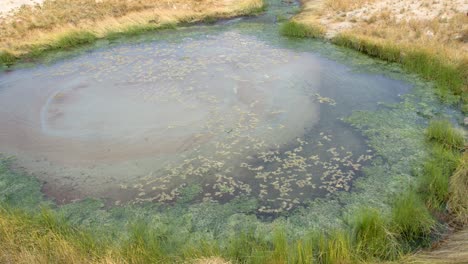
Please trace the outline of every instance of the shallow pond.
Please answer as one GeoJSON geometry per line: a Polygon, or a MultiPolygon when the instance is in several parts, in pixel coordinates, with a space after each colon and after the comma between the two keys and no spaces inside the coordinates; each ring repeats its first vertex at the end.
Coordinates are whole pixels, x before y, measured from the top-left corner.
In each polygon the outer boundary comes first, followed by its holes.
{"type": "MultiPolygon", "coordinates": [[[[367,141],[372,135],[359,132],[359,118],[352,123],[344,120],[358,111],[374,112],[386,105],[400,103],[402,95],[410,92],[414,84],[403,80],[408,77],[395,68],[320,41],[287,39],[278,35],[278,25],[273,22],[278,12],[289,9],[288,5],[276,3],[265,16],[254,19],[229,21],[210,26],[199,26],[160,32],[112,43],[103,42],[68,59],[56,60],[52,63],[0,73],[0,151],[16,157],[14,165],[27,173],[31,173],[43,182],[42,192],[62,204],[89,197],[104,199],[108,205],[136,204],[147,202],[173,204],[181,201],[190,204],[217,202],[223,204],[239,197],[255,200],[254,209],[248,212],[261,216],[285,215],[297,208],[306,208],[317,199],[353,193],[355,179],[366,176],[362,169],[378,163],[380,167],[392,166],[382,152],[367,141]]],[[[408,156],[408,152],[392,153],[396,161],[408,156]]],[[[388,172],[379,171],[381,177],[391,176],[388,172]]]]}

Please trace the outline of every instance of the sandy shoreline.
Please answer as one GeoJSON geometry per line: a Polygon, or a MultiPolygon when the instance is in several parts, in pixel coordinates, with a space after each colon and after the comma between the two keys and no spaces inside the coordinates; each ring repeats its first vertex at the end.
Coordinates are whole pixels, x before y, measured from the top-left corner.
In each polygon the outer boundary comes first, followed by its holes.
{"type": "Polygon", "coordinates": [[[7,14],[17,9],[23,5],[32,5],[43,2],[43,0],[0,0],[0,16],[6,15],[7,14]]]}

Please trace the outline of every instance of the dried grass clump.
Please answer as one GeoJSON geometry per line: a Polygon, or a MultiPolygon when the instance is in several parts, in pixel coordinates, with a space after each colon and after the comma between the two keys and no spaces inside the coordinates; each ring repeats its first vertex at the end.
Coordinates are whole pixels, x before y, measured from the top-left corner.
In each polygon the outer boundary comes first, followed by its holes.
{"type": "Polygon", "coordinates": [[[374,0],[327,0],[325,3],[326,7],[327,7],[334,11],[346,11],[362,7],[363,5],[376,1],[374,0]]]}
{"type": "Polygon", "coordinates": [[[454,174],[452,175],[449,187],[450,197],[448,202],[450,211],[455,217],[456,222],[462,225],[468,225],[468,153],[465,153],[463,157],[460,165],[454,174]]]}

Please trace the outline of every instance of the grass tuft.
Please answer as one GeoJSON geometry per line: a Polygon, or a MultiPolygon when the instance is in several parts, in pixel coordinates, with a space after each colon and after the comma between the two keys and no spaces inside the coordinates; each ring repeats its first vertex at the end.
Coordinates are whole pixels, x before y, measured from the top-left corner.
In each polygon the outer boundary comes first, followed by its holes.
{"type": "Polygon", "coordinates": [[[87,44],[91,44],[97,40],[97,38],[93,33],[86,31],[70,31],[72,32],[68,32],[57,38],[57,40],[51,44],[51,49],[68,49],[87,44]]]}
{"type": "Polygon", "coordinates": [[[366,260],[383,260],[396,259],[399,255],[401,251],[400,247],[394,235],[389,231],[388,226],[381,215],[376,209],[364,208],[357,212],[351,222],[352,230],[352,238],[355,245],[357,257],[358,256],[366,260]]]}
{"type": "Polygon", "coordinates": [[[421,199],[414,190],[410,190],[402,195],[397,197],[392,206],[392,230],[400,235],[400,239],[411,243],[423,239],[427,239],[435,223],[435,222],[427,208],[421,199]]]}
{"type": "Polygon", "coordinates": [[[282,228],[278,228],[274,231],[273,238],[273,258],[275,262],[282,263],[286,263],[288,259],[288,249],[289,247],[287,238],[285,230],[282,228]]]}
{"type": "Polygon", "coordinates": [[[17,57],[10,53],[6,51],[0,51],[0,65],[3,65],[8,66],[12,65],[17,61],[17,57]]]}
{"type": "MultiPolygon", "coordinates": [[[[443,209],[445,204],[448,199],[449,193],[448,187],[449,185],[450,169],[443,163],[447,160],[440,156],[427,160],[424,164],[423,172],[419,179],[419,188],[425,200],[428,207],[434,209],[443,209]]],[[[450,156],[450,150],[441,150],[440,153],[446,153],[442,155],[450,156]]]]}
{"type": "Polygon", "coordinates": [[[315,26],[305,25],[297,22],[291,21],[283,23],[280,29],[280,33],[284,36],[293,37],[299,38],[310,37],[316,38],[321,37],[324,35],[324,31],[321,27],[315,26]]]}
{"type": "Polygon", "coordinates": [[[322,234],[318,235],[317,246],[317,250],[319,263],[328,264],[332,264],[337,263],[339,264],[352,263],[353,259],[352,242],[348,231],[344,229],[341,229],[332,231],[328,236],[322,234]]]}
{"type": "Polygon", "coordinates": [[[463,133],[459,131],[452,127],[450,121],[446,120],[434,120],[430,122],[430,123],[426,131],[426,136],[429,140],[438,142],[438,143],[443,145],[444,147],[449,149],[460,150],[464,148],[464,138],[463,133]]]}
{"type": "Polygon", "coordinates": [[[451,178],[449,186],[450,195],[449,202],[449,209],[451,213],[455,216],[455,221],[462,225],[468,225],[468,162],[468,153],[465,153],[458,168],[451,178]]]}
{"type": "Polygon", "coordinates": [[[238,233],[234,234],[231,238],[226,252],[229,258],[235,262],[242,263],[267,263],[267,260],[270,259],[271,253],[271,247],[269,243],[262,237],[256,235],[254,230],[251,229],[247,230],[243,230],[238,233]]]}

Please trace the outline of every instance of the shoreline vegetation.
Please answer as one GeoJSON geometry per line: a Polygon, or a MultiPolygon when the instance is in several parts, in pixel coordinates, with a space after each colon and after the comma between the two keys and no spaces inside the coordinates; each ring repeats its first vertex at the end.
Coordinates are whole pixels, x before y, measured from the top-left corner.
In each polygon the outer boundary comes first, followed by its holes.
{"type": "Polygon", "coordinates": [[[291,20],[283,24],[281,32],[284,36],[299,37],[312,37],[326,39],[337,45],[353,49],[373,57],[390,62],[399,63],[405,69],[435,83],[436,92],[443,102],[455,105],[459,105],[463,113],[468,113],[468,45],[466,44],[468,36],[468,17],[465,10],[466,6],[456,1],[444,4],[437,2],[417,1],[419,6],[413,6],[413,2],[408,0],[398,1],[382,0],[356,1],[342,0],[338,1],[328,0],[316,1],[302,0],[302,11],[291,20]],[[423,13],[424,9],[429,9],[437,15],[423,13]],[[421,13],[414,9],[422,9],[421,13]]]}
{"type": "Polygon", "coordinates": [[[41,56],[47,52],[73,48],[87,44],[91,44],[100,39],[114,39],[120,36],[141,34],[145,32],[176,28],[178,26],[188,25],[196,23],[212,23],[220,19],[224,19],[259,14],[266,8],[263,0],[227,0],[223,1],[205,0],[193,0],[185,1],[181,0],[159,1],[144,0],[134,1],[108,0],[104,1],[88,0],[73,1],[63,0],[45,0],[41,5],[29,6],[24,6],[0,19],[0,65],[10,66],[21,60],[26,60],[41,56]]]}

